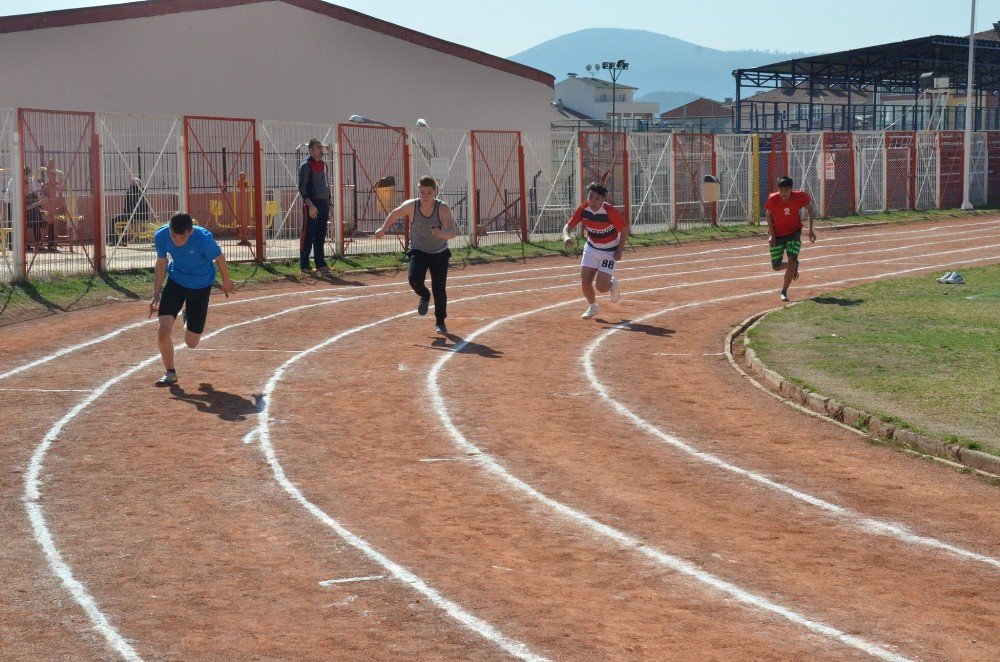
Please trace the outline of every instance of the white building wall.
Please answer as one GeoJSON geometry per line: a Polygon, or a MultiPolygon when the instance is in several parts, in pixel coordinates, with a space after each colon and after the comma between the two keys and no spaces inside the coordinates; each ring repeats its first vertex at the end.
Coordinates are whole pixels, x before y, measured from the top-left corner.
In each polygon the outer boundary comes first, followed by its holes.
{"type": "MultiPolygon", "coordinates": [[[[576,78],[569,78],[555,84],[555,94],[557,99],[561,99],[565,106],[575,111],[597,119],[604,119],[609,116],[612,110],[612,88],[597,88],[576,78]],[[607,101],[597,101],[601,95],[607,95],[607,101]]],[[[614,110],[620,116],[625,113],[637,113],[648,114],[655,118],[659,112],[659,105],[654,102],[640,102],[630,101],[635,90],[628,88],[616,90],[619,96],[624,94],[627,101],[619,101],[614,104],[614,110]]]]}
{"type": "Polygon", "coordinates": [[[411,128],[418,117],[437,128],[548,130],[551,86],[280,2],[264,3],[151,17],[0,34],[0,105],[40,108],[224,116],[325,123],[345,122],[352,113],[411,128]]]}

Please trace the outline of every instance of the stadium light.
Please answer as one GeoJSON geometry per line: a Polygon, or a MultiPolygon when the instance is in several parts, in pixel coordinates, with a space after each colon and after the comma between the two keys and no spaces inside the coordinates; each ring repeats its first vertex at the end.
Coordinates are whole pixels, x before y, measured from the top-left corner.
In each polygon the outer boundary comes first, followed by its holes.
{"type": "Polygon", "coordinates": [[[621,73],[629,68],[629,63],[622,58],[617,61],[608,61],[602,62],[600,68],[608,71],[612,81],[612,133],[616,128],[616,86],[617,80],[621,73]]]}
{"type": "Polygon", "coordinates": [[[390,125],[383,122],[365,117],[360,115],[355,114],[350,116],[348,121],[353,123],[364,124],[371,124],[383,126],[391,128],[395,128],[390,125]]]}
{"type": "Polygon", "coordinates": [[[967,80],[964,143],[963,176],[963,199],[961,207],[964,211],[974,209],[970,199],[970,192],[972,121],[972,103],[974,80],[975,22],[976,0],[972,0],[971,5],[970,34],[969,38],[967,80]]]}

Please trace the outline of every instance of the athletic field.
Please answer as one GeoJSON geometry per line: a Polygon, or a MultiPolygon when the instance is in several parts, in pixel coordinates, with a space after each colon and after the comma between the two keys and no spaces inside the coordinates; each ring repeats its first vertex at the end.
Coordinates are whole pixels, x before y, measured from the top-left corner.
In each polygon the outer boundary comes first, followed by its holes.
{"type": "MultiPolygon", "coordinates": [[[[214,297],[201,346],[176,354],[181,384],[168,390],[152,387],[162,370],[146,302],[105,306],[6,328],[0,340],[0,393],[11,422],[0,430],[0,568],[0,657],[14,660],[541,660],[854,660],[985,660],[1000,657],[1000,494],[996,485],[859,440],[854,433],[789,408],[745,380],[724,357],[724,340],[735,323],[778,304],[781,274],[771,271],[763,238],[628,251],[617,267],[623,298],[585,323],[576,258],[560,257],[450,271],[448,337],[434,334],[433,316],[419,317],[404,274],[214,297]]],[[[1000,263],[1000,217],[825,231],[802,251],[802,276],[789,291],[794,301],[868,281],[1000,263]]]]}

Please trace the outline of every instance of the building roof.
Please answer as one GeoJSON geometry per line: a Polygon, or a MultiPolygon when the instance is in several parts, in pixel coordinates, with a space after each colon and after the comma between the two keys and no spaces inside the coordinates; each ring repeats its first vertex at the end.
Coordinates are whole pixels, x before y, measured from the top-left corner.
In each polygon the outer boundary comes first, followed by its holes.
{"type": "MultiPolygon", "coordinates": [[[[920,85],[920,75],[932,72],[935,77],[949,77],[953,88],[964,89],[966,85],[969,38],[940,35],[931,36],[851,50],[794,59],[750,69],[735,70],[733,74],[741,85],[773,87],[810,80],[824,84],[877,85],[884,91],[904,92],[920,85]]],[[[976,87],[986,90],[1000,90],[1000,38],[993,30],[975,34],[976,87]]]]}
{"type": "MultiPolygon", "coordinates": [[[[810,100],[810,91],[807,85],[796,87],[786,87],[764,91],[743,99],[743,103],[799,103],[808,104],[810,100]]],[[[811,97],[812,102],[817,103],[837,105],[848,105],[848,92],[840,87],[832,88],[827,86],[815,85],[811,97]]],[[[870,90],[853,89],[850,94],[851,104],[858,105],[870,102],[872,94],[870,90]]],[[[907,97],[913,99],[912,93],[907,97]]]]}
{"type": "Polygon", "coordinates": [[[722,118],[727,118],[731,117],[731,105],[723,104],[713,100],[702,97],[683,105],[660,114],[660,119],[711,118],[717,117],[722,118]]]}
{"type": "Polygon", "coordinates": [[[564,83],[570,80],[575,80],[599,89],[612,89],[613,87],[619,89],[628,89],[637,90],[638,88],[620,83],[614,84],[610,81],[590,77],[574,76],[571,76],[560,83],[564,83]]]}
{"type": "Polygon", "coordinates": [[[518,63],[435,37],[320,0],[147,0],[116,5],[62,10],[5,17],[0,17],[0,34],[150,17],[257,4],[270,1],[281,2],[334,19],[396,38],[553,87],[554,77],[550,74],[518,63]]]}

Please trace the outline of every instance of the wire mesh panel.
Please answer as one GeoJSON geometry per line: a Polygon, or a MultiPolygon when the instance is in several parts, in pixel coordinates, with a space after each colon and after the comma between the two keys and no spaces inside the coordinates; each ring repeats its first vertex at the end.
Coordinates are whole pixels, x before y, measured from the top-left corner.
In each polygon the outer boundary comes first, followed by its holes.
{"type": "Polygon", "coordinates": [[[1000,131],[991,131],[986,133],[987,168],[986,203],[990,206],[996,206],[1000,205],[1000,131]]]}
{"type": "Polygon", "coordinates": [[[479,131],[470,132],[470,143],[472,150],[473,217],[475,229],[474,244],[481,245],[527,241],[527,203],[525,190],[524,158],[520,131],[479,131]]]}
{"type": "Polygon", "coordinates": [[[526,174],[528,189],[528,210],[530,235],[533,239],[543,235],[554,235],[559,233],[579,204],[577,158],[578,133],[574,132],[551,132],[537,135],[527,134],[522,136],[525,150],[526,174]]]}
{"type": "Polygon", "coordinates": [[[631,209],[632,213],[630,233],[654,232],[668,230],[673,226],[672,211],[672,197],[673,139],[670,133],[634,133],[629,135],[629,156],[632,189],[630,197],[632,201],[631,209]]]}
{"type": "Polygon", "coordinates": [[[917,132],[917,174],[916,209],[923,210],[938,207],[939,196],[938,177],[938,166],[939,158],[938,138],[936,133],[928,131],[917,132]]]}
{"type": "Polygon", "coordinates": [[[787,166],[784,149],[785,141],[785,134],[760,134],[759,139],[758,166],[757,207],[758,213],[762,215],[764,206],[768,197],[775,189],[775,183],[778,176],[774,169],[774,164],[777,158],[772,148],[775,143],[775,136],[781,136],[777,142],[782,154],[781,158],[784,163],[782,167],[782,172],[787,172],[787,166]]]}
{"type": "Polygon", "coordinates": [[[972,205],[979,206],[986,204],[988,168],[987,163],[987,138],[985,132],[972,132],[971,137],[970,170],[969,200],[972,205]]]}
{"type": "Polygon", "coordinates": [[[823,180],[823,133],[792,133],[786,135],[788,159],[788,170],[784,173],[772,173],[774,181],[771,185],[772,192],[776,190],[776,179],[785,173],[793,179],[794,188],[808,192],[812,198],[814,210],[823,210],[823,195],[824,191],[823,180]]]}
{"type": "Polygon", "coordinates": [[[438,185],[438,197],[450,207],[459,236],[448,242],[452,248],[468,246],[471,234],[470,214],[471,204],[469,193],[470,169],[469,158],[470,148],[468,131],[422,128],[409,134],[411,162],[411,191],[416,189],[416,185],[420,177],[426,175],[433,176],[438,185]]]}
{"type": "Polygon", "coordinates": [[[858,213],[875,213],[885,211],[887,205],[886,192],[886,175],[887,167],[886,134],[882,132],[854,132],[854,149],[856,168],[858,199],[858,213]]]}
{"type": "Polygon", "coordinates": [[[410,196],[409,148],[405,128],[350,124],[339,124],[338,128],[339,170],[339,201],[342,210],[341,255],[379,252],[390,252],[408,249],[408,223],[404,220],[394,224],[384,238],[376,239],[373,234],[382,224],[389,213],[410,196]]]}
{"type": "Polygon", "coordinates": [[[32,177],[37,183],[37,194],[30,184],[22,192],[24,197],[23,224],[26,240],[26,273],[35,276],[54,272],[81,273],[99,269],[102,257],[101,202],[100,194],[99,151],[94,113],[18,109],[18,122],[21,141],[21,162],[32,169],[32,177]]]}
{"type": "Polygon", "coordinates": [[[586,198],[585,189],[591,181],[603,184],[607,189],[606,201],[616,206],[627,218],[631,218],[631,208],[629,180],[629,156],[627,146],[627,135],[623,132],[597,132],[581,131],[579,135],[580,163],[580,186],[581,202],[586,198]]]}
{"type": "MultiPolygon", "coordinates": [[[[314,138],[322,142],[329,160],[336,138],[336,129],[335,125],[292,123],[261,121],[259,127],[260,133],[263,197],[263,228],[269,259],[298,259],[304,212],[298,189],[297,173],[300,166],[308,157],[308,141],[314,138]]],[[[336,250],[334,233],[328,229],[326,254],[333,254],[336,250]]],[[[328,162],[330,173],[334,165],[328,162]]]]}
{"type": "Polygon", "coordinates": [[[263,234],[255,219],[260,218],[257,201],[256,189],[259,180],[258,157],[256,139],[256,125],[255,120],[188,116],[184,118],[185,167],[188,211],[198,223],[212,232],[224,251],[227,261],[246,261],[262,258],[263,234]]]}
{"type": "Polygon", "coordinates": [[[0,282],[11,282],[17,274],[15,250],[15,231],[20,231],[21,223],[15,223],[13,197],[17,195],[21,187],[20,180],[15,176],[14,139],[16,124],[16,115],[14,110],[9,108],[0,108],[0,183],[3,187],[3,199],[0,208],[0,282]]]}
{"type": "MultiPolygon", "coordinates": [[[[785,133],[772,133],[769,142],[761,147],[762,151],[768,150],[768,165],[767,169],[769,176],[764,182],[761,188],[762,196],[765,201],[769,194],[777,191],[776,182],[779,177],[787,175],[795,177],[791,174],[789,134],[785,133]]],[[[801,177],[797,184],[802,185],[801,177]]]]}
{"type": "Polygon", "coordinates": [[[939,191],[938,202],[940,208],[944,209],[960,207],[963,199],[964,141],[964,133],[959,131],[939,131],[938,139],[939,177],[938,181],[939,191]]]}
{"type": "Polygon", "coordinates": [[[823,137],[823,216],[830,218],[849,216],[856,213],[855,184],[853,142],[852,134],[848,132],[824,132],[823,137]]]}
{"type": "Polygon", "coordinates": [[[914,209],[916,205],[916,185],[917,165],[916,134],[912,132],[885,132],[885,207],[886,211],[914,209]]]}
{"type": "Polygon", "coordinates": [[[674,228],[686,227],[705,222],[717,223],[717,203],[704,203],[702,194],[704,175],[714,175],[714,139],[712,134],[679,134],[673,134],[673,174],[674,228]]]}
{"type": "Polygon", "coordinates": [[[753,188],[752,181],[754,174],[753,161],[755,157],[753,149],[753,137],[748,134],[731,135],[723,134],[715,134],[716,168],[721,187],[721,196],[718,205],[718,221],[724,223],[746,223],[751,221],[753,216],[751,197],[753,188]]]}
{"type": "Polygon", "coordinates": [[[180,209],[180,177],[178,153],[181,143],[182,119],[177,117],[101,113],[97,116],[102,152],[103,209],[107,267],[111,269],[150,267],[155,263],[155,252],[152,242],[154,232],[180,209]]]}

